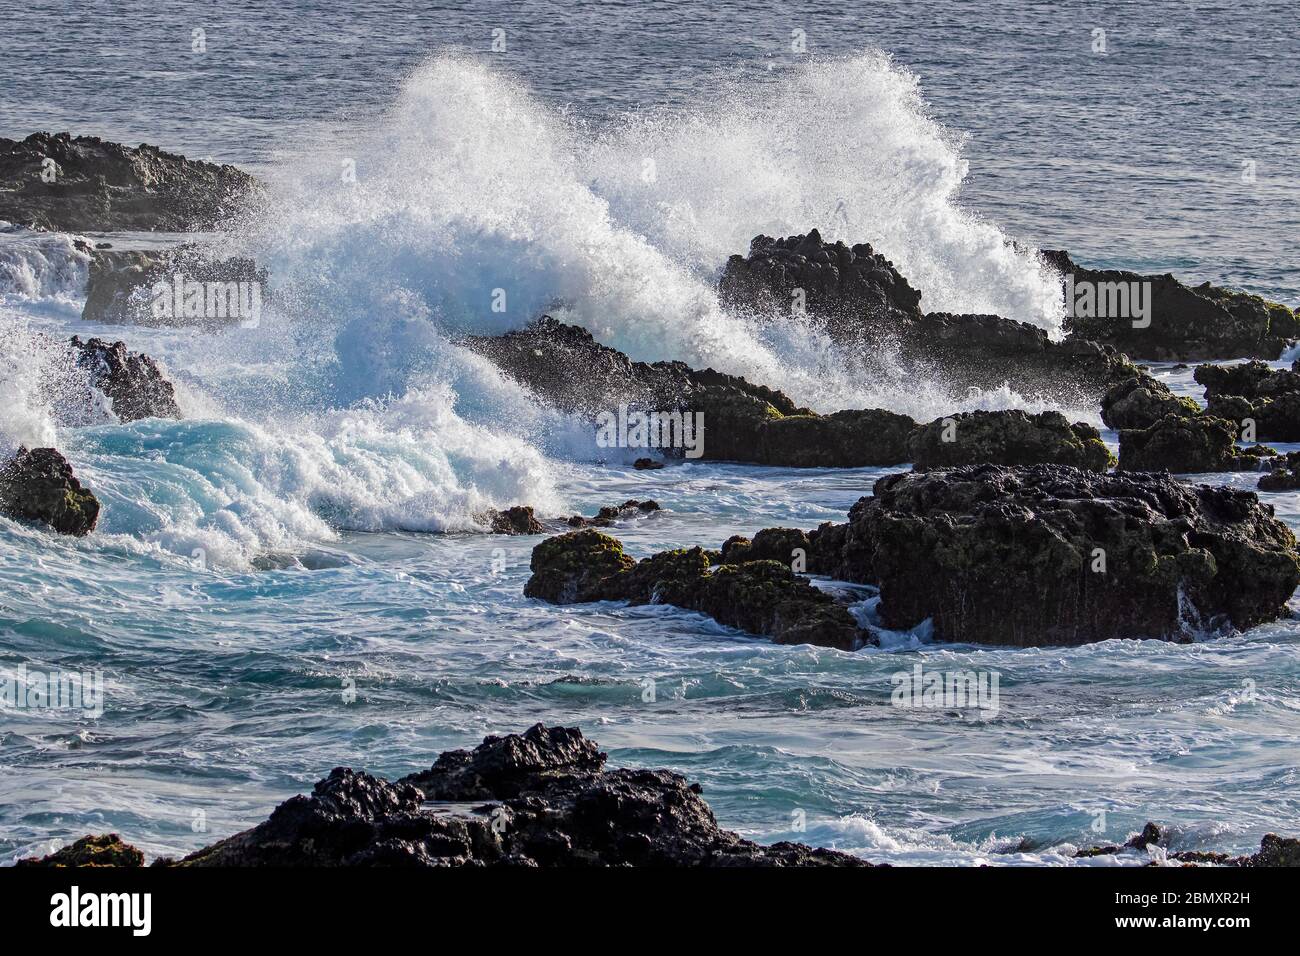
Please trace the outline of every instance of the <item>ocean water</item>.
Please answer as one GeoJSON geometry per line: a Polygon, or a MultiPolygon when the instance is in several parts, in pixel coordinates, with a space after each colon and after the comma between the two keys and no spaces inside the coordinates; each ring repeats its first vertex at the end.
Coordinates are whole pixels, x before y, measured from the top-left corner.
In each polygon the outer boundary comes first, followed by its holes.
{"type": "MultiPolygon", "coordinates": [[[[982,2],[771,5],[492,4],[250,5],[222,12],[195,3],[23,5],[0,44],[0,136],[63,128],[240,164],[273,184],[266,209],[203,242],[268,266],[273,294],[259,327],[216,334],[93,325],[79,320],[88,260],[69,236],[0,232],[0,444],[57,444],[106,506],[97,532],[65,540],[0,519],[0,671],[102,670],[103,715],[7,708],[0,712],[0,860],[113,829],[152,854],[184,852],[250,825],[340,764],[396,776],[429,764],[439,751],[542,721],[580,726],[622,765],[670,766],[701,782],[720,822],[760,841],[793,838],[905,864],[1067,863],[1071,847],[1121,839],[1150,819],[1172,825],[1176,847],[1251,850],[1265,831],[1300,831],[1295,783],[1300,731],[1300,628],[1294,620],[1185,645],[1120,640],[1078,649],[1009,650],[934,644],[923,628],[859,653],[779,647],[670,607],[550,607],[521,597],[534,538],[483,535],[476,514],[522,502],[553,516],[651,496],[665,509],[615,530],[635,556],[774,526],[837,521],[882,473],[691,464],[638,473],[582,424],[548,410],[455,341],[516,327],[546,309],[639,359],[679,359],[748,376],[821,410],[882,405],[925,420],[964,407],[1056,407],[1007,389],[972,394],[864,365],[803,326],[724,313],[712,292],[718,269],[754,235],[807,231],[876,244],[922,290],[927,308],[1008,315],[1060,332],[1061,291],[1029,250],[1065,246],[1084,262],[1173,271],[1298,302],[1295,27],[1284,4],[1035,4],[982,2]],[[185,421],[60,423],[39,383],[50,335],[118,337],[158,358],[177,385],[185,421]],[[916,666],[999,673],[997,714],[891,707],[892,676],[916,666]]],[[[1280,516],[1300,529],[1296,495],[1270,494],[1280,516]]],[[[109,235],[119,249],[183,238],[109,235]]],[[[1189,371],[1159,367],[1176,388],[1195,395],[1189,371]]],[[[1201,477],[1250,487],[1251,475],[1201,477]]],[[[1099,425],[1097,408],[1063,409],[1099,425]]]]}

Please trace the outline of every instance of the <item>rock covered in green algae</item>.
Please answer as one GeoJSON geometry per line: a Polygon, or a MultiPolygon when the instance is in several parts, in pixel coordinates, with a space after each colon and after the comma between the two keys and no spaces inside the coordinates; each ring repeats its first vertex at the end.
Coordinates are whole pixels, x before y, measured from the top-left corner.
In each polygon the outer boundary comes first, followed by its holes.
{"type": "Polygon", "coordinates": [[[47,525],[59,533],[82,536],[94,529],[98,519],[101,505],[93,493],[83,487],[65,458],[54,448],[20,449],[16,455],[0,467],[0,511],[12,518],[47,525]]]}
{"type": "Polygon", "coordinates": [[[481,518],[494,534],[519,535],[539,534],[544,532],[544,527],[537,519],[532,506],[514,506],[502,511],[492,509],[483,514],[481,518]]]}
{"type": "Polygon", "coordinates": [[[563,604],[603,600],[622,600],[637,604],[663,603],[708,614],[722,624],[769,637],[778,643],[794,644],[807,643],[854,650],[865,638],[847,609],[791,569],[790,564],[772,560],[748,561],[742,564],[724,564],[711,571],[715,555],[700,548],[670,550],[636,562],[623,553],[620,541],[591,529],[550,538],[533,549],[532,576],[525,587],[525,595],[563,604]]]}
{"type": "Polygon", "coordinates": [[[1128,471],[1150,471],[1165,470],[1176,473],[1198,473],[1258,470],[1262,459],[1272,454],[1272,450],[1257,446],[1244,450],[1235,445],[1238,429],[1233,422],[1208,415],[1189,417],[1169,415],[1146,429],[1121,430],[1119,468],[1128,471]]]}
{"type": "Polygon", "coordinates": [[[1096,428],[1085,423],[1071,423],[1060,412],[1050,411],[1034,414],[1019,410],[965,412],[938,419],[914,430],[908,440],[908,456],[916,470],[984,463],[1016,466],[1043,463],[1065,464],[1094,471],[1106,471],[1115,461],[1096,428]]]}
{"type": "Polygon", "coordinates": [[[117,833],[83,836],[72,844],[42,858],[27,858],[16,861],[15,867],[143,867],[144,855],[139,849],[123,842],[117,833]]]}
{"type": "Polygon", "coordinates": [[[1022,646],[1072,645],[1115,638],[1185,639],[1194,627],[1250,627],[1279,617],[1300,580],[1294,536],[1252,492],[1183,484],[1166,474],[1116,472],[1105,475],[1052,464],[1017,468],[985,465],[884,477],[851,509],[837,577],[879,586],[879,613],[886,627],[907,630],[930,618],[939,640],[1022,646]]]}
{"type": "Polygon", "coordinates": [[[545,539],[534,548],[531,560],[532,575],[524,588],[524,595],[557,604],[583,603],[607,599],[609,581],[621,573],[629,570],[637,563],[632,557],[624,554],[621,542],[592,528],[545,539]]]}
{"type": "Polygon", "coordinates": [[[1192,417],[1200,414],[1201,410],[1193,399],[1177,396],[1165,385],[1146,372],[1133,367],[1132,373],[1107,389],[1101,400],[1101,414],[1103,422],[1109,427],[1117,430],[1149,427],[1169,415],[1192,417]]]}

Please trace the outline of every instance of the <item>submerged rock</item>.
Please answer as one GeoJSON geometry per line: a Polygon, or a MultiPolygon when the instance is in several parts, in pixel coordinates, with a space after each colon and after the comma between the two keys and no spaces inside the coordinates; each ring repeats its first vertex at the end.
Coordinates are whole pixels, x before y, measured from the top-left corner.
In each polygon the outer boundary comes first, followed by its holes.
{"type": "Polygon", "coordinates": [[[564,522],[571,528],[594,527],[607,527],[619,521],[642,516],[661,510],[659,503],[651,499],[641,500],[631,499],[618,506],[602,506],[594,517],[588,518],[581,515],[573,515],[564,522]]]}
{"type": "Polygon", "coordinates": [[[1096,428],[1085,423],[1071,423],[1061,413],[1053,411],[1032,414],[1019,410],[962,412],[938,419],[913,431],[908,440],[908,456],[916,470],[950,467],[959,465],[985,463],[1015,466],[1048,463],[1069,465],[1094,471],[1105,471],[1116,462],[1096,428]]]}
{"type": "Polygon", "coordinates": [[[930,618],[939,640],[1020,646],[1073,645],[1115,638],[1186,640],[1197,627],[1249,627],[1278,618],[1300,579],[1294,536],[1252,492],[1183,484],[1166,474],[1120,472],[1104,475],[1053,464],[1019,468],[982,465],[947,470],[886,476],[851,509],[837,577],[880,587],[879,615],[887,628],[910,629],[930,618]]]}
{"type": "Polygon", "coordinates": [[[1146,428],[1169,416],[1192,417],[1200,414],[1201,410],[1193,399],[1176,396],[1168,387],[1145,372],[1134,367],[1132,375],[1124,378],[1107,389],[1101,400],[1101,418],[1107,426],[1116,430],[1146,428]]]}
{"type": "Polygon", "coordinates": [[[763,560],[724,564],[711,571],[712,555],[698,548],[662,552],[639,562],[624,554],[620,541],[591,529],[547,539],[534,548],[531,566],[533,574],[525,586],[524,595],[562,604],[612,600],[641,604],[662,603],[705,613],[724,625],[763,635],[783,644],[813,644],[849,650],[860,646],[867,639],[847,609],[792,570],[788,561],[763,560]]]}
{"type": "Polygon", "coordinates": [[[218,165],[184,158],[149,145],[129,147],[92,137],[36,133],[21,141],[0,138],[0,219],[48,230],[71,232],[136,231],[185,231],[213,229],[235,214],[261,190],[254,178],[230,165],[218,165]]]}
{"type": "Polygon", "coordinates": [[[1120,431],[1119,468],[1128,471],[1156,471],[1165,470],[1176,473],[1199,473],[1259,470],[1261,459],[1272,453],[1272,449],[1263,449],[1258,446],[1243,450],[1236,445],[1237,427],[1233,422],[1207,415],[1188,417],[1170,415],[1146,428],[1120,431]]]}
{"type": "Polygon", "coordinates": [[[393,782],[346,768],[336,768],[306,796],[296,796],[278,806],[264,823],[177,860],[158,860],[155,865],[191,867],[304,866],[383,866],[428,867],[463,866],[595,867],[867,866],[871,864],[847,854],[786,842],[763,847],[719,827],[698,786],[669,770],[605,769],[606,755],[578,729],[536,725],[521,735],[489,736],[475,749],[444,751],[430,768],[393,782]]]}
{"type": "Polygon", "coordinates": [[[54,448],[21,449],[0,467],[0,512],[11,518],[47,525],[59,533],[82,537],[95,528],[100,511],[100,504],[95,495],[83,487],[65,458],[54,448]]]}
{"type": "Polygon", "coordinates": [[[123,423],[151,417],[178,419],[182,417],[172,383],[168,381],[152,358],[142,353],[129,351],[123,341],[109,342],[94,337],[84,341],[75,335],[70,341],[77,365],[87,373],[89,383],[111,401],[113,414],[123,423]]]}
{"type": "Polygon", "coordinates": [[[484,355],[555,408],[591,417],[593,425],[639,411],[679,414],[692,430],[668,429],[684,441],[655,444],[629,442],[629,447],[661,448],[666,455],[795,467],[858,467],[897,464],[905,460],[906,437],[915,424],[909,417],[882,410],[847,410],[824,416],[798,406],[781,392],[709,369],[695,370],[680,362],[634,363],[625,354],[597,343],[588,331],[544,317],[524,329],[493,337],[471,337],[464,344],[484,355]]]}
{"type": "Polygon", "coordinates": [[[646,457],[636,459],[634,463],[635,470],[659,470],[665,467],[663,462],[657,461],[651,458],[646,457]]]}
{"type": "Polygon", "coordinates": [[[1042,254],[1046,262],[1067,277],[1072,277],[1077,292],[1094,296],[1121,288],[1126,295],[1136,288],[1151,311],[1146,315],[1137,315],[1132,299],[1127,310],[1089,308],[1097,317],[1076,314],[1067,318],[1066,328],[1070,337],[1110,345],[1128,354],[1147,359],[1172,361],[1220,358],[1276,358],[1289,343],[1300,335],[1300,323],[1292,309],[1257,296],[1212,286],[1207,282],[1192,288],[1169,275],[1145,275],[1123,270],[1092,270],[1076,264],[1064,250],[1045,250],[1042,254]]]}

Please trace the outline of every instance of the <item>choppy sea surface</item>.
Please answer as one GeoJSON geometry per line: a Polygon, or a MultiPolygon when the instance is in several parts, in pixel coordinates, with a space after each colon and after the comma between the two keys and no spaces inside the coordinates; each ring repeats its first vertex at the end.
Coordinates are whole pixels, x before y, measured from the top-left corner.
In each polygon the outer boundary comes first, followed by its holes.
{"type": "MultiPolygon", "coordinates": [[[[438,752],[542,721],[580,726],[622,765],[670,766],[701,782],[720,822],[760,841],[794,838],[903,864],[1062,863],[1073,846],[1120,840],[1149,819],[1172,825],[1175,847],[1250,851],[1265,831],[1300,832],[1300,624],[1292,620],[1187,645],[1119,640],[1082,648],[1016,650],[933,644],[923,628],[858,653],[773,645],[671,607],[552,607],[522,598],[534,538],[483,535],[475,515],[524,502],[555,516],[650,496],[665,510],[614,529],[635,556],[774,526],[839,521],[882,470],[792,470],[695,463],[640,473],[580,423],[552,413],[455,341],[517,327],[547,309],[639,359],[679,359],[751,377],[820,410],[880,405],[926,419],[964,407],[1057,407],[1049,396],[953,392],[942,379],[872,373],[805,326],[724,313],[712,290],[719,267],[755,235],[806,232],[876,244],[922,292],[927,308],[1006,315],[1060,331],[1061,290],[1029,250],[1064,246],[1085,263],[1174,271],[1299,303],[1296,28],[1286,4],[811,3],[802,5],[529,3],[373,4],[336,11],[324,4],[36,4],[0,12],[19,27],[0,39],[0,136],[65,129],[237,163],[273,184],[267,208],[208,240],[269,267],[273,294],[260,325],[216,334],[89,324],[79,319],[89,258],[66,236],[0,231],[0,444],[57,445],[105,504],[99,530],[73,541],[0,519],[0,673],[101,670],[104,713],[0,708],[0,860],[46,850],[50,842],[113,829],[152,854],[184,852],[250,825],[340,764],[397,776],[429,764],[438,752]],[[186,420],[59,425],[38,382],[43,335],[118,337],[158,358],[177,385],[186,420]],[[892,707],[891,676],[918,665],[999,673],[997,713],[892,707]]],[[[1296,495],[1267,494],[1281,517],[1300,530],[1296,495]]],[[[1197,395],[1189,370],[1159,366],[1174,388],[1197,395]]],[[[183,237],[87,236],[125,248],[183,237]]],[[[1253,475],[1198,477],[1250,487],[1253,475]]],[[[1097,408],[1065,408],[1097,424],[1097,408]]]]}

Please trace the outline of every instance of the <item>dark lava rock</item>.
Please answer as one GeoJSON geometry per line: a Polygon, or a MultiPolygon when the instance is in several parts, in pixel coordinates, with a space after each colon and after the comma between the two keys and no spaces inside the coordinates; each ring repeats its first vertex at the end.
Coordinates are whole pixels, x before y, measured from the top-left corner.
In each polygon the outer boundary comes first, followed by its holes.
{"type": "Polygon", "coordinates": [[[810,234],[777,239],[759,235],[752,241],[748,256],[731,256],[719,282],[719,299],[726,307],[760,317],[792,312],[801,292],[807,315],[871,365],[879,357],[888,357],[887,366],[898,366],[960,392],[972,387],[997,388],[1007,383],[1018,391],[1073,404],[1092,403],[1113,383],[1126,363],[1114,350],[1083,341],[1053,342],[1042,328],[992,315],[960,315],[921,312],[920,295],[892,265],[868,245],[827,244],[814,229],[810,234]]]}
{"type": "Polygon", "coordinates": [[[1201,410],[1193,399],[1176,396],[1168,387],[1145,372],[1134,367],[1133,374],[1120,380],[1107,389],[1101,400],[1101,414],[1103,422],[1109,427],[1117,430],[1147,428],[1169,415],[1188,417],[1199,415],[1201,410]]]}
{"type": "Polygon", "coordinates": [[[1069,337],[1110,345],[1128,354],[1148,359],[1173,361],[1221,358],[1276,358],[1286,346],[1300,334],[1300,324],[1291,308],[1256,296],[1215,287],[1207,282],[1191,288],[1169,275],[1146,275],[1120,270],[1092,270],[1074,263],[1065,251],[1044,250],[1041,256],[1064,275],[1073,275],[1076,289],[1089,282],[1094,290],[1104,283],[1150,283],[1150,325],[1135,329],[1133,316],[1087,317],[1073,316],[1066,319],[1069,337]]]}
{"type": "Polygon", "coordinates": [[[594,517],[589,518],[579,515],[573,515],[564,522],[571,528],[594,527],[608,527],[619,521],[650,514],[661,509],[657,501],[651,499],[641,500],[631,499],[618,506],[602,506],[594,517]]]}
{"type": "Polygon", "coordinates": [[[393,783],[352,769],[337,768],[307,796],[296,796],[281,804],[264,823],[184,857],[155,864],[186,867],[305,866],[393,866],[416,867],[471,866],[579,867],[867,866],[871,864],[846,854],[785,842],[763,847],[719,827],[698,786],[667,770],[605,769],[606,756],[577,729],[536,725],[521,735],[489,736],[476,749],[445,751],[430,768],[393,783]]]}
{"type": "Polygon", "coordinates": [[[0,138],[0,219],[48,230],[76,232],[127,231],[187,231],[213,229],[236,213],[261,190],[254,178],[232,166],[195,161],[144,144],[133,148],[90,137],[37,133],[19,141],[0,138]]]}
{"type": "Polygon", "coordinates": [[[1107,471],[1115,461],[1096,428],[1085,423],[1072,424],[1061,413],[1053,411],[1032,414],[1019,410],[963,412],[938,419],[913,431],[908,440],[908,455],[916,471],[970,464],[988,463],[1013,466],[1046,463],[1069,465],[1094,471],[1107,471]]]}
{"type": "Polygon", "coordinates": [[[547,539],[534,548],[531,561],[532,574],[524,589],[524,595],[556,604],[583,603],[607,599],[609,581],[635,566],[636,560],[623,553],[621,542],[596,530],[584,530],[547,539]]]}
{"type": "Polygon", "coordinates": [[[123,842],[117,833],[103,835],[93,835],[82,837],[72,844],[42,858],[31,857],[18,860],[13,864],[17,867],[113,867],[126,868],[143,867],[144,855],[139,849],[123,842]]]}
{"type": "Polygon", "coordinates": [[[196,327],[210,330],[253,321],[258,317],[244,314],[240,307],[253,304],[252,285],[256,287],[258,306],[267,282],[267,273],[248,258],[209,260],[198,246],[186,245],[174,249],[138,251],[95,251],[90,264],[87,296],[82,315],[83,320],[112,324],[131,324],[155,327],[196,327]],[[201,315],[184,315],[186,283],[204,283],[205,299],[201,315]],[[236,284],[235,295],[214,296],[211,309],[206,302],[206,291],[208,283],[236,284]],[[160,293],[167,304],[166,315],[154,308],[155,299],[160,293]],[[179,303],[177,299],[177,280],[181,282],[179,303]]]}
{"type": "Polygon", "coordinates": [[[514,506],[503,511],[490,510],[484,517],[492,532],[496,534],[523,535],[543,533],[545,529],[537,519],[531,506],[514,506]]]}
{"type": "Polygon", "coordinates": [[[129,351],[123,341],[109,342],[94,337],[84,341],[75,335],[70,342],[77,366],[87,373],[89,385],[103,393],[111,401],[113,413],[123,423],[151,417],[178,419],[182,417],[171,382],[165,378],[155,361],[146,354],[129,351]]]}
{"type": "Polygon", "coordinates": [[[83,536],[95,528],[101,504],[89,490],[83,488],[66,459],[54,448],[20,449],[16,455],[0,467],[0,509],[7,517],[47,525],[59,533],[83,536]]]}
{"type": "Polygon", "coordinates": [[[827,522],[811,532],[788,528],[767,528],[756,533],[752,539],[741,536],[733,536],[723,543],[719,556],[721,564],[739,564],[752,561],[775,561],[798,571],[813,574],[832,575],[838,567],[847,526],[827,522]]]}
{"type": "Polygon", "coordinates": [[[857,331],[865,322],[893,326],[901,315],[918,315],[921,296],[883,255],[876,253],[869,244],[825,243],[815,228],[806,235],[776,238],[761,235],[752,239],[748,256],[732,255],[728,261],[719,282],[719,298],[727,308],[757,314],[804,312],[828,321],[834,330],[857,331]]]}
{"type": "MultiPolygon", "coordinates": [[[[995,389],[1007,384],[1020,393],[1067,405],[1094,404],[1114,382],[1128,375],[1133,365],[1113,348],[1077,339],[1055,342],[1040,327],[992,315],[927,313],[893,334],[900,360],[920,375],[946,384],[955,391],[972,388],[995,389]]],[[[888,348],[888,343],[868,343],[868,347],[888,348]]]]}
{"type": "Polygon", "coordinates": [[[891,475],[876,481],[873,497],[862,498],[852,509],[836,577],[880,586],[879,614],[886,628],[909,629],[931,618],[939,640],[1018,646],[1073,645],[1115,638],[1185,639],[1198,628],[1231,626],[1243,629],[1278,618],[1300,579],[1294,536],[1252,492],[1183,484],[1166,474],[1119,472],[1104,475],[1055,464],[1017,468],[983,465],[948,470],[891,475]]]}
{"type": "Polygon", "coordinates": [[[1272,397],[1249,398],[1232,395],[1216,395],[1208,399],[1205,414],[1234,422],[1243,433],[1259,441],[1300,442],[1300,392],[1278,394],[1272,397]]]}
{"type": "Polygon", "coordinates": [[[711,571],[712,555],[698,548],[663,552],[637,562],[623,553],[621,542],[591,529],[547,539],[534,548],[531,565],[533,574],[525,587],[524,595],[562,604],[617,599],[635,604],[669,604],[707,614],[722,624],[769,637],[780,644],[813,644],[850,650],[860,646],[866,638],[846,609],[792,570],[789,562],[766,560],[724,564],[711,571]]]}
{"type": "MultiPolygon", "coordinates": [[[[1259,852],[1251,855],[1231,857],[1223,853],[1199,851],[1176,851],[1167,853],[1167,859],[1187,864],[1228,866],[1233,867],[1300,867],[1300,840],[1282,837],[1269,833],[1262,838],[1259,852]]],[[[1148,822],[1141,832],[1122,845],[1105,845],[1078,850],[1073,857],[1082,858],[1120,854],[1127,850],[1146,851],[1149,847],[1167,845],[1168,833],[1155,823],[1148,822]]]]}
{"type": "Polygon", "coordinates": [[[759,426],[757,438],[758,459],[762,464],[791,467],[856,467],[893,465],[907,460],[907,440],[917,423],[906,415],[879,409],[845,410],[826,415],[804,414],[769,418],[759,426]]]}
{"type": "Polygon", "coordinates": [[[1292,452],[1267,462],[1271,470],[1261,476],[1258,482],[1258,489],[1264,491],[1277,491],[1300,490],[1300,452],[1292,452]]]}
{"type": "Polygon", "coordinates": [[[1300,392],[1300,373],[1293,369],[1275,370],[1261,360],[1231,365],[1200,364],[1194,371],[1195,380],[1204,386],[1206,399],[1228,395],[1253,399],[1268,398],[1287,393],[1300,392]]]}
{"type": "Polygon", "coordinates": [[[1156,471],[1165,470],[1176,473],[1197,473],[1259,470],[1264,451],[1257,447],[1243,450],[1236,445],[1237,427],[1233,422],[1207,415],[1188,417],[1169,415],[1147,428],[1120,431],[1119,468],[1128,471],[1156,471]]]}
{"type": "MultiPolygon", "coordinates": [[[[905,416],[882,410],[851,410],[823,416],[798,406],[784,393],[709,369],[695,370],[679,362],[635,363],[622,353],[595,342],[588,331],[544,317],[524,329],[493,337],[471,337],[463,343],[484,355],[555,408],[596,418],[599,414],[616,414],[620,406],[648,411],[700,413],[703,424],[701,457],[706,460],[738,461],[796,467],[859,467],[898,464],[904,461],[906,436],[916,424],[905,416]]],[[[664,448],[665,455],[682,456],[683,448],[664,448]]]]}

